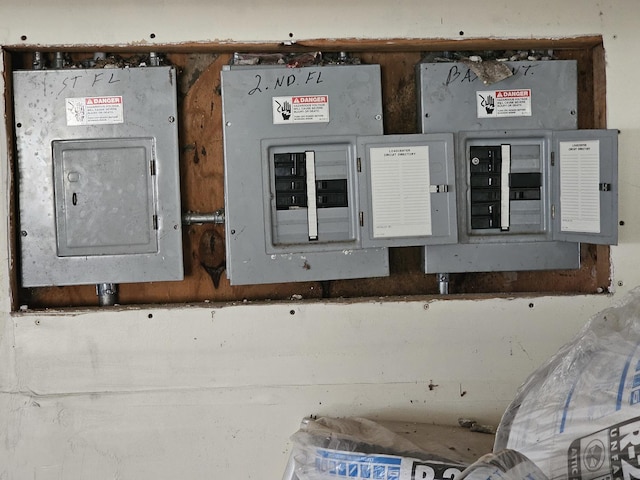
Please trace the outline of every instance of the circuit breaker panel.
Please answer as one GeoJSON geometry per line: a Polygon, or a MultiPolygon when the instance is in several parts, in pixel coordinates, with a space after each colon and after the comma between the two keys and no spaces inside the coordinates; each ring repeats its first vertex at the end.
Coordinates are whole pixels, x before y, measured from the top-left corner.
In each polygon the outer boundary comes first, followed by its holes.
{"type": "Polygon", "coordinates": [[[379,65],[334,65],[293,68],[279,66],[229,67],[222,72],[225,173],[225,204],[227,275],[232,285],[367,277],[389,275],[387,249],[360,249],[355,184],[356,157],[352,142],[340,137],[345,135],[382,134],[382,103],[379,65]]]}
{"type": "Polygon", "coordinates": [[[617,131],[597,130],[577,130],[577,74],[575,61],[506,62],[514,75],[489,86],[485,85],[467,65],[458,62],[426,63],[417,65],[420,122],[422,132],[452,131],[456,137],[456,167],[458,244],[426,246],[424,252],[425,273],[559,269],[579,268],[580,262],[579,242],[612,244],[617,242],[617,131]]]}
{"type": "Polygon", "coordinates": [[[22,285],[26,287],[41,286],[181,280],[183,276],[177,130],[176,70],[172,67],[153,67],[142,68],[28,70],[14,72],[14,102],[18,166],[19,214],[22,285]]]}
{"type": "Polygon", "coordinates": [[[222,84],[225,158],[225,208],[227,260],[227,273],[232,284],[246,284],[373,277],[389,275],[388,247],[432,242],[449,243],[456,241],[455,222],[449,221],[455,210],[453,135],[431,135],[383,136],[382,125],[382,97],[379,65],[327,65],[292,69],[280,67],[230,67],[222,72],[222,84]]]}

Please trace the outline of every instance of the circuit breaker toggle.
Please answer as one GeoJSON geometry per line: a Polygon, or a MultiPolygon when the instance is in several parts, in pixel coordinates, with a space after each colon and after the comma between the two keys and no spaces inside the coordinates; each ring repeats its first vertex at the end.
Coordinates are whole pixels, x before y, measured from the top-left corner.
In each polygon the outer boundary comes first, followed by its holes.
{"type": "Polygon", "coordinates": [[[497,228],[501,226],[502,189],[501,185],[502,179],[502,159],[500,146],[471,146],[470,151],[469,169],[470,175],[471,201],[471,229],[486,229],[497,228]]]}

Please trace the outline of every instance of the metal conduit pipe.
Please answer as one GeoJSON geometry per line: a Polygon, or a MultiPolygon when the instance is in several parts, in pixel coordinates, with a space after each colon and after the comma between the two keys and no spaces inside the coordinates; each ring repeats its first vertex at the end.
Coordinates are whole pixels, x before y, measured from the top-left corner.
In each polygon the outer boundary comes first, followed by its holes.
{"type": "Polygon", "coordinates": [[[225,216],[224,209],[221,209],[211,213],[199,213],[187,212],[182,215],[182,225],[201,224],[207,223],[216,224],[225,224],[225,216]]]}
{"type": "Polygon", "coordinates": [[[103,307],[106,306],[114,306],[117,302],[117,284],[109,283],[102,283],[96,285],[96,291],[99,301],[99,306],[103,307]]]}

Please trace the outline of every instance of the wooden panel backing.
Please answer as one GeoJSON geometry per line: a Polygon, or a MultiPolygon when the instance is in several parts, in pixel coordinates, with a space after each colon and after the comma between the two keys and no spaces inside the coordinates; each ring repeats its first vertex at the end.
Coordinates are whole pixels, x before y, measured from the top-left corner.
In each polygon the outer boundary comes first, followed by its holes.
{"type": "MultiPolygon", "coordinates": [[[[224,225],[190,225],[183,228],[185,280],[178,282],[161,282],[119,285],[120,304],[152,304],[296,299],[343,298],[434,295],[439,292],[435,276],[422,273],[421,247],[390,248],[391,277],[383,278],[230,287],[224,271],[225,254],[224,225]]],[[[220,72],[232,57],[232,50],[193,47],[167,54],[167,60],[179,69],[179,102],[181,195],[183,211],[205,213],[224,208],[224,185],[220,72]]],[[[593,293],[607,291],[609,283],[609,248],[583,244],[581,251],[581,268],[571,271],[474,273],[451,275],[450,291],[457,294],[538,292],[545,293],[593,293]]],[[[414,67],[422,57],[421,51],[435,50],[423,41],[420,49],[401,41],[393,49],[387,44],[376,50],[370,42],[358,43],[344,42],[363,63],[381,64],[385,127],[386,134],[417,133],[417,99],[414,67]]],[[[582,43],[574,41],[565,48],[554,52],[558,58],[578,60],[578,122],[580,128],[605,128],[605,93],[604,52],[600,41],[587,37],[582,43]]],[[[98,305],[94,286],[18,289],[17,304],[36,308],[98,305]]],[[[29,65],[29,52],[19,50],[12,53],[17,65],[29,65]]],[[[528,48],[537,47],[535,40],[526,47],[493,41],[494,49],[528,48]]],[[[331,43],[329,50],[342,50],[339,44],[331,43]]],[[[86,56],[86,52],[72,54],[77,57],[86,56]]],[[[273,46],[265,47],[262,51],[273,51],[273,46]]],[[[14,266],[14,280],[18,275],[18,268],[14,266]]],[[[479,44],[466,44],[465,49],[479,44]]]]}

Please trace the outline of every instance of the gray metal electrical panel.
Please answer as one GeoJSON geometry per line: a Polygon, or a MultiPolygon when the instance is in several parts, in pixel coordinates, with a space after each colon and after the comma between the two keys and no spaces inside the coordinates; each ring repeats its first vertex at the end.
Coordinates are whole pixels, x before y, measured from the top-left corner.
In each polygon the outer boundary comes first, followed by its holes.
{"type": "Polygon", "coordinates": [[[232,284],[246,284],[372,277],[389,275],[388,247],[456,242],[455,202],[453,134],[383,136],[380,70],[379,65],[343,65],[290,69],[275,67],[232,67],[222,72],[222,83],[225,154],[225,201],[227,252],[227,271],[232,284]]]}
{"type": "Polygon", "coordinates": [[[232,285],[387,276],[389,272],[387,248],[361,249],[358,222],[358,197],[355,185],[355,146],[340,136],[383,134],[380,70],[379,65],[335,65],[292,68],[276,66],[230,67],[222,72],[225,174],[225,207],[227,274],[232,285]],[[318,202],[318,197],[325,199],[325,203],[318,202]]]}
{"type": "Polygon", "coordinates": [[[457,176],[459,245],[428,246],[425,250],[425,269],[426,273],[479,271],[567,269],[580,267],[578,242],[613,244],[617,242],[617,130],[573,130],[563,131],[541,130],[459,132],[458,137],[457,176]]]}
{"type": "Polygon", "coordinates": [[[176,70],[172,67],[146,67],[148,68],[31,70],[14,72],[14,102],[18,167],[19,214],[22,285],[26,287],[40,286],[182,280],[183,274],[177,128],[176,70]]]}
{"type": "Polygon", "coordinates": [[[426,273],[560,269],[578,268],[580,264],[579,242],[600,243],[616,243],[617,236],[617,131],[577,131],[577,65],[575,61],[506,62],[513,72],[511,77],[487,86],[464,64],[459,62],[423,63],[417,65],[419,126],[422,132],[453,132],[456,138],[455,167],[456,171],[458,244],[427,245],[424,250],[424,267],[426,273]]]}

